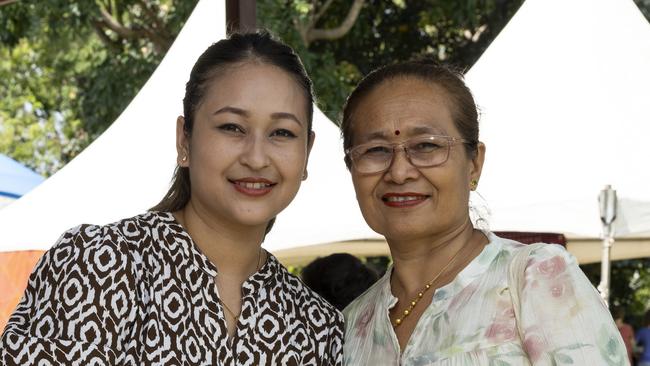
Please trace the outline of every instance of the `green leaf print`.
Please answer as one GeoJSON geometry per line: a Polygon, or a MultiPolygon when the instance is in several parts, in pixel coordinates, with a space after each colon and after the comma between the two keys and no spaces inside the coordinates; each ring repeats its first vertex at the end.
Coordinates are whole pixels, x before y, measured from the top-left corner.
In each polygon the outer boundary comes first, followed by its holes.
{"type": "Polygon", "coordinates": [[[490,359],[489,366],[510,366],[512,365],[508,362],[502,360],[496,359],[490,359]]]}
{"type": "Polygon", "coordinates": [[[598,333],[597,340],[597,347],[604,360],[606,360],[608,365],[626,365],[627,350],[623,349],[624,345],[619,340],[618,334],[612,334],[606,325],[602,325],[598,333]]]}
{"type": "Polygon", "coordinates": [[[556,353],[554,356],[556,362],[564,364],[572,364],[574,363],[572,358],[569,356],[565,354],[561,353],[556,353]]]}

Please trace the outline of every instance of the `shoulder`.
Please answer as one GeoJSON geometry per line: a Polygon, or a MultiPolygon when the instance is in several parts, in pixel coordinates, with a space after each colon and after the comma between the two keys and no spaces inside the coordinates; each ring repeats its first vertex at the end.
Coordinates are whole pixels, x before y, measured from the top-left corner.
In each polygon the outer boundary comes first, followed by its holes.
{"type": "Polygon", "coordinates": [[[64,232],[56,243],[48,250],[39,263],[41,267],[46,266],[50,271],[59,272],[78,271],[82,273],[87,272],[93,272],[98,275],[107,276],[109,272],[129,267],[134,258],[139,257],[138,253],[143,238],[151,232],[150,228],[154,226],[156,222],[161,220],[161,216],[153,213],[146,213],[134,217],[125,219],[106,225],[83,224],[64,232]]]}

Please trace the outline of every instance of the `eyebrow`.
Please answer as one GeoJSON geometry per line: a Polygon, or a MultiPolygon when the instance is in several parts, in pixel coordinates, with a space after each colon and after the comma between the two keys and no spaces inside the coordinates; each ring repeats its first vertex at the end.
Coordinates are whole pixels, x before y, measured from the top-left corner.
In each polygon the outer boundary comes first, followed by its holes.
{"type": "MultiPolygon", "coordinates": [[[[445,134],[445,131],[442,129],[429,126],[415,126],[417,127],[410,128],[406,130],[408,136],[415,136],[425,134],[431,134],[436,135],[445,134]]],[[[363,143],[377,139],[383,140],[387,140],[389,135],[392,135],[392,131],[389,133],[385,131],[376,131],[363,136],[361,139],[363,143]]]]}
{"type": "MultiPolygon", "coordinates": [[[[239,115],[246,118],[250,117],[250,113],[243,109],[235,107],[229,106],[221,108],[212,114],[215,115],[225,113],[230,113],[234,114],[239,115]]],[[[286,119],[291,120],[297,123],[301,126],[303,126],[303,124],[294,114],[286,112],[276,112],[271,114],[271,119],[276,120],[282,119],[286,119]]]]}
{"type": "Polygon", "coordinates": [[[275,120],[280,119],[285,119],[292,120],[299,124],[301,126],[303,126],[303,124],[294,114],[286,112],[276,112],[271,114],[271,118],[275,120]]]}

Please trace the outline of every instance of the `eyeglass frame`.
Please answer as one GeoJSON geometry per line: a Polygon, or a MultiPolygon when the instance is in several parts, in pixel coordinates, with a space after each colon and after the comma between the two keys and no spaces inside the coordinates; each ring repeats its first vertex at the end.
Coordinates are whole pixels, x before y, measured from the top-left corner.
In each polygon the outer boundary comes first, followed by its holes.
{"type": "Polygon", "coordinates": [[[399,147],[403,150],[408,161],[411,165],[417,168],[428,168],[442,165],[448,161],[452,146],[460,144],[464,144],[472,146],[477,144],[477,141],[473,141],[462,138],[444,135],[426,135],[428,136],[414,137],[399,143],[389,143],[381,144],[370,142],[358,145],[345,149],[345,160],[350,163],[350,166],[356,169],[355,159],[350,156],[352,152],[362,147],[375,144],[377,145],[390,146],[392,149],[392,155],[385,168],[374,172],[361,172],[357,170],[358,173],[370,175],[384,173],[389,169],[393,163],[396,153],[396,148],[399,147]],[[408,147],[406,145],[411,141],[419,139],[424,140],[428,138],[432,140],[436,138],[442,138],[448,141],[446,159],[440,163],[432,165],[419,165],[412,162],[408,147]]]}

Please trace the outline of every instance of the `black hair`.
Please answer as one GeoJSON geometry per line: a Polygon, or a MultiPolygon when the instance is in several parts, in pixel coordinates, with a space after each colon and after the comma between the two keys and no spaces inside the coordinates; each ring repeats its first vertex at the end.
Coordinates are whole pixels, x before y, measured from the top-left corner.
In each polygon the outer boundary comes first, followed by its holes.
{"type": "Polygon", "coordinates": [[[318,258],[303,268],[301,276],[305,284],[338,309],[343,310],[349,303],[368,289],[371,285],[377,281],[378,275],[371,269],[366,266],[355,256],[345,253],[338,253],[324,257],[318,258]]]}

